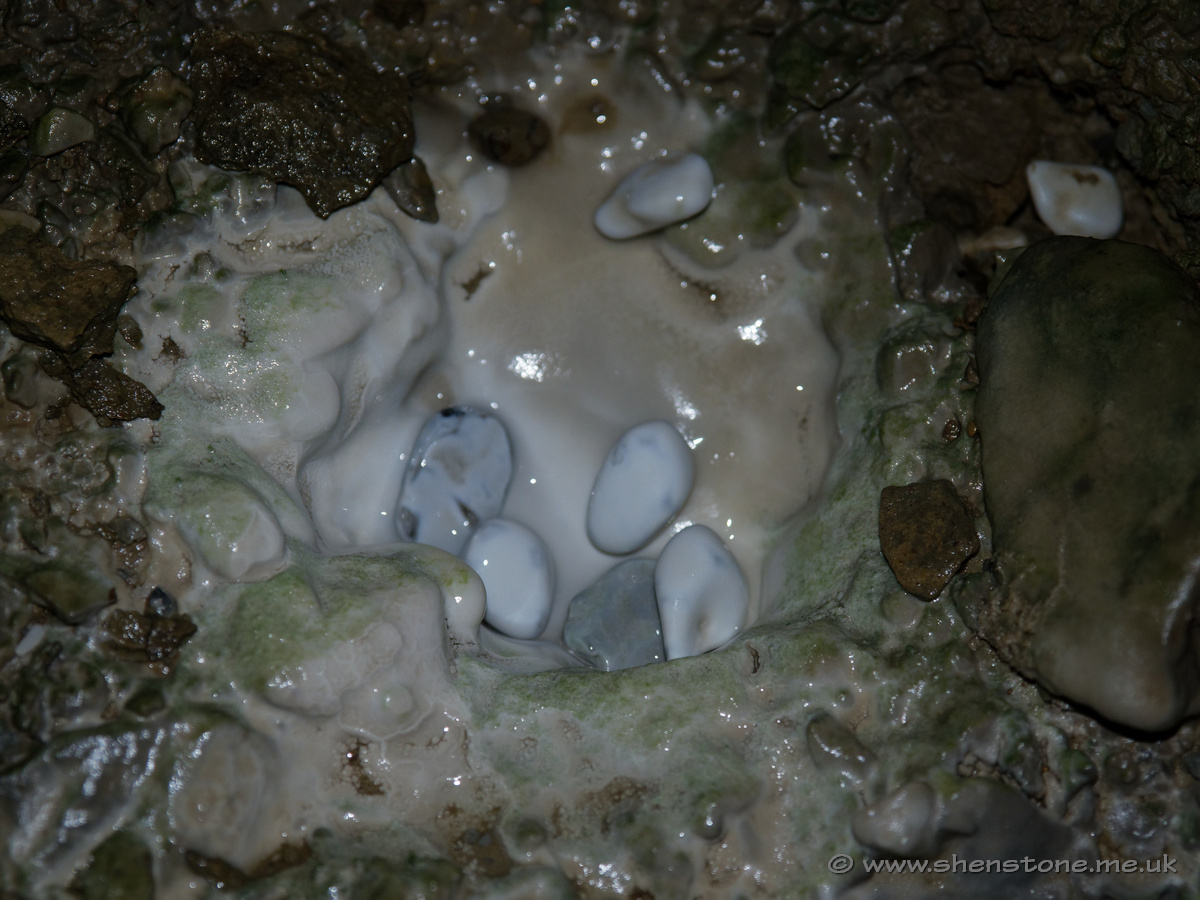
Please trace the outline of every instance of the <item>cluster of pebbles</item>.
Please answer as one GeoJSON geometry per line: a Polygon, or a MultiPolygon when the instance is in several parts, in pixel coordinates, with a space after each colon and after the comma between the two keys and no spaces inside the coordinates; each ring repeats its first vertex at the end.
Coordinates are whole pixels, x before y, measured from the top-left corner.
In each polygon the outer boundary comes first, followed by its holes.
{"type": "MultiPolygon", "coordinates": [[[[543,636],[551,616],[556,585],[553,555],[533,528],[501,515],[514,470],[512,445],[504,426],[496,416],[473,407],[455,406],[433,415],[419,432],[410,457],[397,507],[398,531],[405,540],[434,546],[460,557],[480,575],[487,593],[485,624],[511,639],[532,640],[543,636]]],[[[741,630],[750,603],[746,581],[734,557],[718,536],[703,525],[681,526],[657,559],[626,558],[571,600],[562,636],[567,649],[592,666],[610,671],[704,653],[721,646],[741,630]]],[[[690,447],[674,426],[658,419],[631,427],[614,445],[596,476],[586,513],[586,532],[593,547],[615,558],[629,557],[646,546],[678,515],[693,488],[694,468],[690,447]]],[[[672,153],[643,164],[627,175],[594,213],[598,232],[615,241],[633,238],[692,217],[707,207],[713,198],[714,178],[705,158],[693,153],[672,153]]]]}
{"type": "MultiPolygon", "coordinates": [[[[431,545],[459,556],[479,574],[487,592],[485,624],[515,639],[536,639],[544,633],[552,611],[555,577],[551,553],[532,528],[501,515],[514,468],[512,446],[505,427],[495,415],[470,407],[456,405],[432,416],[418,434],[408,463],[396,513],[402,535],[409,540],[431,545]]],[[[719,647],[740,631],[749,605],[748,587],[738,564],[719,537],[704,525],[681,526],[656,560],[627,557],[571,600],[563,635],[565,646],[592,666],[609,671],[700,654],[719,647]]],[[[610,451],[595,478],[586,513],[587,537],[597,549],[616,558],[634,555],[673,522],[692,490],[694,467],[689,445],[671,423],[659,420],[637,424],[624,433],[610,451]]]]}

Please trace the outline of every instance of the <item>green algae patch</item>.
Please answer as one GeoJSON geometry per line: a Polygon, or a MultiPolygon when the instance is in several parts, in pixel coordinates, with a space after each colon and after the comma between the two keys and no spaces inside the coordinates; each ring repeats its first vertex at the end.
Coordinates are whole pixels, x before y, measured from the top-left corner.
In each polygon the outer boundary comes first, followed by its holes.
{"type": "MultiPolygon", "coordinates": [[[[239,593],[235,609],[224,636],[236,676],[249,687],[261,691],[275,673],[302,662],[311,654],[336,641],[337,637],[330,633],[320,602],[301,571],[295,566],[266,581],[246,588],[239,593]]],[[[367,624],[364,617],[360,625],[367,624]]]]}
{"type": "Polygon", "coordinates": [[[147,510],[161,520],[172,520],[180,532],[208,566],[223,577],[236,581],[255,581],[277,569],[283,562],[285,549],[284,536],[275,517],[259,495],[242,482],[223,477],[203,474],[188,470],[176,477],[166,494],[147,504],[147,510]]]}
{"type": "Polygon", "coordinates": [[[404,553],[366,553],[323,558],[295,540],[289,544],[287,568],[259,583],[225,586],[201,622],[202,645],[193,655],[193,672],[198,656],[217,666],[234,683],[284,707],[316,715],[337,714],[344,692],[362,683],[369,674],[400,659],[407,662],[406,677],[417,678],[412,667],[433,666],[432,676],[445,667],[440,593],[416,559],[404,553]]]}
{"type": "Polygon", "coordinates": [[[256,277],[247,284],[242,294],[239,309],[244,319],[247,333],[253,341],[265,342],[265,346],[256,348],[256,352],[273,353],[278,351],[277,343],[292,333],[319,330],[321,322],[344,314],[335,294],[335,286],[330,279],[295,271],[282,271],[256,277]]]}
{"type": "Polygon", "coordinates": [[[225,301],[220,291],[214,286],[203,284],[189,284],[184,286],[172,297],[163,301],[160,305],[162,312],[175,308],[179,310],[181,328],[190,335],[208,330],[214,321],[220,319],[225,301]]]}

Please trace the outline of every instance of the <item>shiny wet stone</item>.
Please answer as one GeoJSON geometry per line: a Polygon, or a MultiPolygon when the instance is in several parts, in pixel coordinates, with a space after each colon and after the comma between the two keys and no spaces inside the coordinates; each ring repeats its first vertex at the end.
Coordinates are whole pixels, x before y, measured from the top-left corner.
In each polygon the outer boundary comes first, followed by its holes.
{"type": "Polygon", "coordinates": [[[515,638],[527,640],[538,637],[545,628],[550,615],[554,589],[554,567],[547,548],[534,532],[517,522],[496,518],[486,522],[473,534],[462,555],[464,561],[478,573],[486,589],[486,607],[485,622],[502,633],[515,638]]]}
{"type": "Polygon", "coordinates": [[[196,128],[195,158],[231,170],[259,172],[275,181],[297,187],[315,213],[325,218],[335,211],[365,198],[384,176],[412,157],[414,132],[408,84],[403,75],[378,71],[358,48],[330,44],[321,35],[274,32],[255,34],[215,28],[197,33],[192,49],[190,82],[196,93],[191,116],[196,128]]]}
{"type": "Polygon", "coordinates": [[[655,562],[647,559],[633,559],[621,563],[611,569],[591,586],[574,597],[570,605],[563,634],[564,644],[578,656],[602,671],[614,671],[664,661],[665,655],[654,587],[655,562]]]}
{"type": "Polygon", "coordinates": [[[499,515],[512,477],[513,463],[511,447],[506,429],[496,417],[468,407],[451,407],[436,414],[428,420],[417,437],[409,459],[397,509],[397,527],[403,540],[431,545],[458,555],[478,524],[499,515]]]}
{"type": "Polygon", "coordinates": [[[1194,629],[1200,596],[1195,584],[1200,558],[1200,298],[1195,282],[1156,251],[1137,244],[1057,236],[1028,247],[1003,275],[977,328],[980,382],[975,414],[981,440],[985,503],[993,528],[996,583],[983,593],[964,592],[959,604],[966,617],[1009,662],[1053,692],[1121,724],[1146,731],[1161,731],[1200,711],[1200,663],[1194,629]]]}
{"type": "Polygon", "coordinates": [[[657,420],[638,425],[628,430],[611,449],[595,480],[589,501],[586,518],[587,533],[594,546],[606,553],[618,555],[634,552],[650,541],[681,510],[689,495],[693,484],[694,466],[689,446],[679,432],[668,422],[657,420]]]}

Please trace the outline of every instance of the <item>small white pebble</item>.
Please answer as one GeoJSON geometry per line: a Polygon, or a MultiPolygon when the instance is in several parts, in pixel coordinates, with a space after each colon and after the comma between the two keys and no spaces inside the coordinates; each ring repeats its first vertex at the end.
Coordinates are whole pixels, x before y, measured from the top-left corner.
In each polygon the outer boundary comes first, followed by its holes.
{"type": "Polygon", "coordinates": [[[654,579],[665,651],[668,659],[699,655],[721,646],[740,631],[749,606],[748,588],[739,566],[717,535],[705,526],[693,525],[676,534],[662,551],[655,568],[654,579]]]}
{"type": "Polygon", "coordinates": [[[620,240],[643,235],[692,217],[705,209],[712,200],[714,184],[711,169],[704,158],[695,153],[671,154],[641,165],[626,176],[596,211],[594,221],[596,229],[607,238],[620,240]]]}
{"type": "Polygon", "coordinates": [[[1113,173],[1101,167],[1037,160],[1027,166],[1026,175],[1035,208],[1042,221],[1057,235],[1073,235],[1104,239],[1115,237],[1123,226],[1123,210],[1120,192],[1113,173]]]}
{"type": "Polygon", "coordinates": [[[26,633],[18,643],[14,649],[14,655],[18,657],[23,656],[33,651],[41,643],[46,631],[45,625],[35,624],[30,626],[26,633]]]}
{"type": "Polygon", "coordinates": [[[612,447],[595,480],[587,510],[587,532],[590,540],[601,551],[616,555],[628,554],[642,547],[679,512],[691,491],[694,469],[691,451],[681,434],[667,421],[655,420],[632,427],[612,447]]]}
{"type": "Polygon", "coordinates": [[[514,638],[529,639],[537,637],[545,627],[550,615],[554,577],[550,557],[542,541],[531,530],[513,521],[497,518],[483,523],[474,533],[464,551],[463,560],[481,576],[486,592],[485,622],[497,630],[514,638]]]}

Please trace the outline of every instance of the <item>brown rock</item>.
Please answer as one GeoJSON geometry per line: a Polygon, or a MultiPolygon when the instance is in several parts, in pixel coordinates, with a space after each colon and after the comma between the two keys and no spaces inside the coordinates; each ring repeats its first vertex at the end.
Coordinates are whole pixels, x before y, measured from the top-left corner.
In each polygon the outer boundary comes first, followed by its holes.
{"type": "Polygon", "coordinates": [[[436,192],[424,163],[416,157],[403,164],[383,179],[383,185],[401,211],[415,219],[435,224],[439,218],[436,206],[436,192]]]}
{"type": "Polygon", "coordinates": [[[938,480],[907,485],[885,487],[881,495],[879,530],[881,548],[900,585],[909,593],[927,600],[935,599],[959,570],[980,548],[979,538],[971,518],[950,481],[938,480]]]}
{"type": "Polygon", "coordinates": [[[196,159],[228,169],[253,171],[299,189],[312,209],[322,217],[366,197],[385,175],[412,157],[414,133],[408,82],[402,75],[377,72],[362,53],[333,45],[318,35],[299,35],[282,32],[251,34],[220,29],[197,34],[193,51],[191,81],[196,93],[192,116],[197,126],[196,159]]]}
{"type": "Polygon", "coordinates": [[[0,233],[0,314],[15,336],[64,355],[71,365],[78,365],[93,356],[112,353],[119,311],[133,291],[137,275],[133,268],[103,261],[75,261],[27,229],[14,227],[0,233]]]}
{"type": "Polygon", "coordinates": [[[140,418],[159,419],[163,408],[152,392],[139,382],[96,359],[90,359],[79,368],[56,375],[70,390],[72,399],[100,419],[119,421],[130,421],[140,418]]]}
{"type": "Polygon", "coordinates": [[[126,610],[114,610],[105,617],[104,624],[106,634],[104,644],[108,652],[115,657],[154,665],[165,672],[170,670],[179,659],[179,648],[197,631],[197,627],[188,615],[161,616],[126,610]]]}

